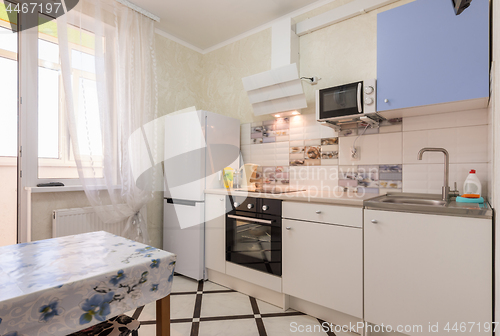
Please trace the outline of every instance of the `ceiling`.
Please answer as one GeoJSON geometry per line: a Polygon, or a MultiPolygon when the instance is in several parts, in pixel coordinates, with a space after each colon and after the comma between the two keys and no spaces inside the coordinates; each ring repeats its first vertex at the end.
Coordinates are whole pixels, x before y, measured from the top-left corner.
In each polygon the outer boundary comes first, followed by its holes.
{"type": "Polygon", "coordinates": [[[162,21],[157,24],[157,28],[202,50],[209,48],[301,8],[319,0],[132,0],[131,2],[160,17],[162,21]]]}

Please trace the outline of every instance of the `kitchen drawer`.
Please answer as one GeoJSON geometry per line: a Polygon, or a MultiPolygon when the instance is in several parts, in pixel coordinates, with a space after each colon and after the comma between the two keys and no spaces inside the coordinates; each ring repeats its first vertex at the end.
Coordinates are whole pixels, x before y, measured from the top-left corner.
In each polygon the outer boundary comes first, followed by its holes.
{"type": "Polygon", "coordinates": [[[354,227],[362,227],[363,223],[363,211],[361,207],[352,207],[311,203],[293,202],[283,202],[283,218],[317,222],[323,223],[343,225],[354,227]]]}

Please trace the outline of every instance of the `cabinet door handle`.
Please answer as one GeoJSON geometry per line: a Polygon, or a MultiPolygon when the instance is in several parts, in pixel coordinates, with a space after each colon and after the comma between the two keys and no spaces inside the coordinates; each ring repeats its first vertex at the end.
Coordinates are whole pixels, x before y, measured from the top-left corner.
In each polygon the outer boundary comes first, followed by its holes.
{"type": "Polygon", "coordinates": [[[318,210],[317,209],[316,214],[320,214],[323,212],[320,210],[318,210]]]}
{"type": "Polygon", "coordinates": [[[384,102],[387,103],[390,101],[388,99],[384,99],[384,102]]]}
{"type": "Polygon", "coordinates": [[[220,201],[224,201],[224,198],[220,198],[220,201]]]}
{"type": "Polygon", "coordinates": [[[362,85],[360,82],[358,85],[357,92],[357,96],[358,112],[361,113],[363,112],[362,99],[362,85]]]}
{"type": "Polygon", "coordinates": [[[286,226],[286,230],[291,230],[291,227],[288,226],[287,228],[286,226]]]}
{"type": "Polygon", "coordinates": [[[377,224],[379,222],[375,219],[373,219],[370,221],[374,224],[377,224]]]}

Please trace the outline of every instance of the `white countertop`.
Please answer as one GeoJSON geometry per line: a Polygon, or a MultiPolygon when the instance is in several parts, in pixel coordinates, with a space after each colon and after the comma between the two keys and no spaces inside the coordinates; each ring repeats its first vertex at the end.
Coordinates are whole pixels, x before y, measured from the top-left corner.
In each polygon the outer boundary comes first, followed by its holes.
{"type": "Polygon", "coordinates": [[[364,200],[379,196],[378,194],[371,194],[359,195],[353,192],[325,191],[311,190],[299,191],[279,194],[252,192],[230,189],[224,189],[206,189],[204,193],[209,194],[226,195],[230,194],[233,196],[256,197],[264,198],[279,199],[285,201],[305,202],[344,205],[350,206],[363,207],[363,202],[364,200]]]}

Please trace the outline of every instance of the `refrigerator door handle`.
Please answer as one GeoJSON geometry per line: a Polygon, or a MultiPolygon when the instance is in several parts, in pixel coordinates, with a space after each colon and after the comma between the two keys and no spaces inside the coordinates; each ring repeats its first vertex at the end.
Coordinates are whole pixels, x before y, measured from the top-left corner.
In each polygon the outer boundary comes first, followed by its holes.
{"type": "Polygon", "coordinates": [[[197,201],[182,200],[178,199],[166,198],[167,203],[171,204],[180,205],[192,206],[196,206],[197,201]]]}

